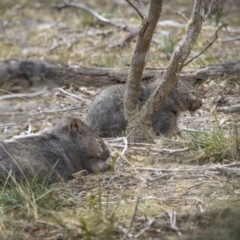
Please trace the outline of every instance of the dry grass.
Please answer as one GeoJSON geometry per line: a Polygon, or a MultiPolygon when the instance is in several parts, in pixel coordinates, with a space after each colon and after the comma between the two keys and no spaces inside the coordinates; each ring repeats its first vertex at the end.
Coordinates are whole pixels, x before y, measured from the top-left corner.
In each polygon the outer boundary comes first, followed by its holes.
{"type": "MultiPolygon", "coordinates": [[[[127,155],[114,163],[114,171],[99,175],[89,175],[55,186],[40,185],[34,180],[27,184],[19,183],[9,187],[1,186],[0,205],[0,239],[128,239],[134,237],[141,239],[177,239],[181,234],[186,239],[239,239],[239,194],[239,115],[229,115],[211,112],[214,106],[213,100],[219,96],[224,96],[230,104],[239,103],[239,81],[233,81],[227,77],[220,79],[213,79],[201,84],[198,89],[203,93],[204,107],[193,115],[185,115],[181,118],[180,126],[188,129],[179,138],[157,140],[157,145],[128,147],[127,155]],[[173,151],[187,147],[186,151],[173,151]]],[[[135,44],[134,40],[126,47],[111,48],[112,44],[124,39],[127,33],[99,23],[92,16],[75,9],[65,9],[61,11],[47,8],[34,8],[35,1],[18,0],[17,4],[13,1],[1,1],[1,5],[0,60],[23,57],[32,58],[43,58],[56,61],[71,62],[85,66],[122,67],[129,63],[135,44]]],[[[32,132],[36,132],[52,125],[66,113],[40,114],[40,111],[53,110],[63,110],[80,107],[78,114],[84,119],[89,102],[73,99],[61,92],[47,93],[35,98],[3,100],[0,103],[0,124],[16,122],[7,132],[10,135],[19,134],[27,130],[31,121],[32,132]]],[[[159,25],[157,29],[148,59],[147,65],[153,67],[166,66],[171,54],[183,35],[186,27],[163,26],[159,25]]],[[[218,40],[215,44],[189,66],[195,67],[222,62],[238,60],[240,56],[240,41],[224,42],[218,40]]],[[[116,22],[135,26],[139,25],[139,18],[127,4],[115,5],[106,1],[83,1],[98,12],[116,22]]],[[[220,40],[236,36],[239,24],[238,14],[234,5],[228,5],[224,16],[219,20],[229,25],[220,32],[220,40]]],[[[201,35],[191,54],[191,58],[201,51],[213,37],[216,28],[214,20],[206,20],[201,35]]],[[[165,4],[162,19],[175,21],[185,24],[185,20],[175,13],[170,5],[165,4]]],[[[91,101],[97,89],[72,88],[67,90],[91,101]]],[[[175,8],[189,15],[189,1],[181,1],[175,8]]],[[[109,141],[113,153],[112,162],[119,156],[109,141]]],[[[124,148],[124,143],[118,142],[118,152],[124,148]]],[[[7,134],[2,131],[1,137],[5,138],[7,134]]]]}

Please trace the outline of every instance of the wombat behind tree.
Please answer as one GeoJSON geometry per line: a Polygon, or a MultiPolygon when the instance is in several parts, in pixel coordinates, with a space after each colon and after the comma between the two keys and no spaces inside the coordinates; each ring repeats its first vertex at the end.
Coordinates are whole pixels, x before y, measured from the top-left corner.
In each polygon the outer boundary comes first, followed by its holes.
{"type": "MultiPolygon", "coordinates": [[[[87,120],[87,124],[94,130],[98,132],[100,136],[105,137],[119,136],[126,130],[126,122],[124,116],[124,98],[125,86],[121,85],[114,85],[105,89],[98,94],[93,101],[88,111],[87,120]]],[[[153,120],[153,131],[158,135],[169,136],[178,132],[177,121],[181,112],[188,111],[194,111],[198,109],[202,106],[202,102],[193,86],[185,80],[180,79],[170,94],[165,100],[162,106],[157,113],[153,120]]],[[[141,86],[139,94],[139,109],[145,103],[162,80],[158,79],[155,81],[145,86],[141,86]]]]}
{"type": "Polygon", "coordinates": [[[0,180],[5,181],[8,176],[13,176],[16,180],[33,178],[37,174],[38,180],[43,180],[46,176],[50,176],[50,182],[54,182],[60,179],[63,180],[67,180],[71,174],[79,171],[85,169],[93,173],[109,170],[111,166],[105,162],[110,154],[109,150],[101,138],[100,138],[84,123],[80,119],[67,117],[49,133],[40,134],[36,134],[28,136],[0,142],[0,180]]]}

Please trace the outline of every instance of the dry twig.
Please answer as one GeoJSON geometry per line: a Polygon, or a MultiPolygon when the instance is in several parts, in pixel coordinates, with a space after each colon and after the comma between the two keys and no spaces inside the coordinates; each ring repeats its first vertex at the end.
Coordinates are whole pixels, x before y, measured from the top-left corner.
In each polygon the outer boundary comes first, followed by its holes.
{"type": "Polygon", "coordinates": [[[121,240],[125,240],[127,238],[130,231],[132,227],[133,223],[134,222],[138,207],[139,201],[139,196],[138,198],[137,196],[136,201],[133,214],[131,220],[129,227],[125,235],[121,240]]]}
{"type": "Polygon", "coordinates": [[[217,112],[230,113],[239,113],[240,111],[240,104],[236,104],[236,105],[222,107],[218,107],[216,110],[217,112]]]}
{"type": "Polygon", "coordinates": [[[129,5],[136,11],[142,20],[144,19],[143,15],[142,14],[138,9],[131,1],[127,0],[126,0],[129,5]]]}
{"type": "Polygon", "coordinates": [[[142,229],[141,230],[139,233],[134,236],[135,239],[136,237],[136,239],[149,229],[151,227],[155,220],[154,218],[153,218],[149,220],[146,227],[142,229]]]}
{"type": "Polygon", "coordinates": [[[215,37],[202,51],[198,54],[185,63],[184,64],[183,66],[186,66],[187,65],[195,59],[197,58],[205,52],[218,38],[218,31],[224,26],[220,26],[216,31],[215,33],[215,37]]]}
{"type": "MultiPolygon", "coordinates": [[[[126,137],[121,138],[123,139],[124,143],[124,147],[121,153],[121,155],[124,155],[128,147],[128,142],[126,137]]],[[[119,156],[116,161],[117,162],[119,162],[121,158],[121,156],[119,156]]]]}
{"type": "Polygon", "coordinates": [[[174,171],[172,172],[189,171],[207,171],[205,170],[214,171],[218,171],[218,169],[223,169],[230,166],[233,166],[229,164],[225,165],[216,164],[212,164],[210,165],[206,165],[194,167],[185,168],[187,167],[181,168],[168,168],[170,169],[164,168],[154,168],[140,167],[136,167],[136,170],[141,171],[146,171],[155,172],[164,171],[169,172],[174,171]]]}
{"type": "Polygon", "coordinates": [[[168,210],[170,211],[167,211],[170,221],[170,226],[172,230],[176,231],[179,236],[180,236],[182,235],[180,231],[179,231],[177,226],[176,223],[176,212],[172,210],[168,210]]]}
{"type": "Polygon", "coordinates": [[[236,36],[238,37],[234,37],[222,39],[221,38],[220,42],[225,43],[227,42],[238,41],[240,40],[240,36],[236,36]]]}
{"type": "Polygon", "coordinates": [[[57,5],[53,4],[47,5],[49,4],[38,4],[37,7],[48,7],[55,8],[59,10],[61,10],[65,8],[77,8],[82,10],[92,15],[93,16],[99,21],[105,24],[107,24],[117,28],[125,31],[129,31],[129,30],[128,26],[115,23],[106,18],[102,16],[85,5],[81,3],[67,2],[69,1],[64,0],[62,4],[57,5]]]}
{"type": "Polygon", "coordinates": [[[58,90],[67,95],[77,99],[79,100],[91,102],[89,101],[91,100],[85,99],[74,94],[68,92],[61,88],[56,88],[52,90],[54,91],[58,91],[58,90]]]}
{"type": "Polygon", "coordinates": [[[16,94],[12,93],[8,95],[4,95],[0,97],[0,101],[5,99],[20,98],[30,98],[35,97],[39,95],[41,95],[45,93],[46,93],[46,89],[44,89],[37,92],[31,93],[22,93],[16,94]]]}
{"type": "Polygon", "coordinates": [[[180,15],[185,21],[186,19],[186,22],[188,22],[188,18],[185,16],[186,15],[176,9],[170,4],[169,5],[166,1],[166,3],[164,3],[174,10],[176,14],[180,15]]]}

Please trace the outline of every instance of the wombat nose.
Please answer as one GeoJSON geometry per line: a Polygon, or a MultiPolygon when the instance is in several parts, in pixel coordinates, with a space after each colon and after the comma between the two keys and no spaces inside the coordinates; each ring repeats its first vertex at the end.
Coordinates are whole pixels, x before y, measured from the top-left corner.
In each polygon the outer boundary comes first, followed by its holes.
{"type": "Polygon", "coordinates": [[[104,160],[108,160],[106,159],[110,156],[110,152],[109,149],[105,143],[102,139],[97,139],[96,142],[98,149],[99,150],[97,155],[104,160]]]}
{"type": "MultiPolygon", "coordinates": [[[[107,146],[105,146],[103,154],[103,158],[106,160],[109,158],[110,154],[110,152],[107,146]]],[[[104,143],[104,145],[105,145],[105,144],[104,143]]]]}
{"type": "Polygon", "coordinates": [[[203,104],[202,100],[200,98],[199,100],[193,103],[188,110],[191,111],[195,111],[199,109],[199,107],[200,109],[203,104]]]}

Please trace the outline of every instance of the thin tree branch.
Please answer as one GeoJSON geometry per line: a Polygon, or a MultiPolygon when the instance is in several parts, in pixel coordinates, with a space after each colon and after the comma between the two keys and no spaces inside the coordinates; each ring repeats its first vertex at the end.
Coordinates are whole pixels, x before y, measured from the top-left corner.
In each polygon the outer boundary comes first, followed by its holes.
{"type": "Polygon", "coordinates": [[[211,8],[214,1],[215,0],[211,0],[211,1],[207,10],[208,10],[206,13],[204,21],[205,20],[206,20],[211,12],[211,8]]]}
{"type": "Polygon", "coordinates": [[[174,52],[171,58],[170,62],[164,75],[163,80],[161,84],[153,93],[150,97],[145,105],[141,108],[140,115],[141,123],[150,127],[152,126],[152,121],[154,117],[164,101],[171,91],[177,82],[180,74],[184,65],[184,63],[189,55],[192,48],[196,41],[201,30],[202,25],[204,18],[203,19],[204,3],[206,1],[200,0],[195,0],[192,15],[188,25],[186,34],[180,43],[178,47],[174,52]]]}
{"type": "Polygon", "coordinates": [[[168,3],[164,3],[174,10],[176,14],[180,15],[185,21],[186,19],[186,22],[188,22],[188,18],[185,16],[186,15],[182,13],[176,9],[170,4],[168,3]]]}
{"type": "Polygon", "coordinates": [[[126,0],[129,5],[136,11],[142,20],[144,19],[143,15],[141,13],[137,8],[131,1],[127,0],[126,0]]]}
{"type": "Polygon", "coordinates": [[[205,52],[218,38],[218,32],[223,26],[223,25],[221,26],[217,29],[215,33],[215,37],[202,51],[191,59],[184,64],[183,67],[187,65],[195,59],[197,58],[205,52]]]}
{"type": "Polygon", "coordinates": [[[85,5],[81,3],[71,3],[65,0],[64,0],[62,4],[57,5],[53,4],[47,5],[49,4],[38,4],[37,7],[48,7],[55,8],[59,10],[61,10],[65,8],[71,8],[69,7],[81,9],[82,10],[94,16],[99,21],[105,24],[107,24],[122,30],[129,32],[129,28],[128,26],[115,23],[106,18],[102,16],[85,5]]]}

